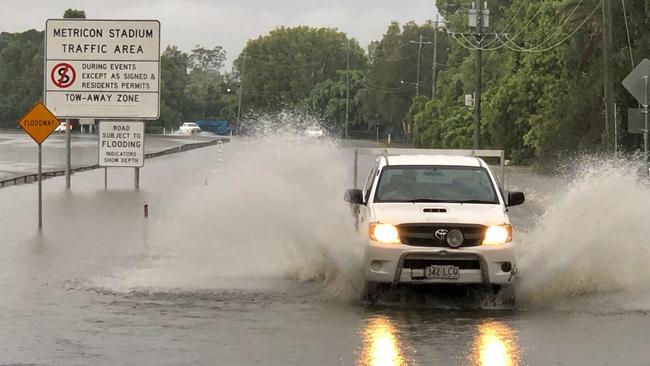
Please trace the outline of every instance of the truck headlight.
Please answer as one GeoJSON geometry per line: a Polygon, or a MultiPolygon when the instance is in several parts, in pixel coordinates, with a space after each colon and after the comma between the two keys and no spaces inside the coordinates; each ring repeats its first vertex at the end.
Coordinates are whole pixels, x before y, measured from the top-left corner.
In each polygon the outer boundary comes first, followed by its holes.
{"type": "Polygon", "coordinates": [[[400,241],[399,234],[397,229],[394,225],[385,223],[370,223],[369,230],[369,235],[372,240],[384,243],[399,243],[400,241]]]}
{"type": "Polygon", "coordinates": [[[512,233],[513,233],[511,225],[497,225],[493,226],[489,226],[485,233],[482,245],[498,245],[506,243],[512,241],[512,233]]]}

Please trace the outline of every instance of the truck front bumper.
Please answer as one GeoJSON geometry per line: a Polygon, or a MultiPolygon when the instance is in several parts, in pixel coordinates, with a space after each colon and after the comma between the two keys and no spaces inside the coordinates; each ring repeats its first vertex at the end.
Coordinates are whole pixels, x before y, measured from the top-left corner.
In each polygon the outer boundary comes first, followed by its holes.
{"type": "Polygon", "coordinates": [[[366,250],[364,265],[365,280],[370,282],[391,283],[440,284],[444,283],[453,284],[494,284],[505,285],[514,283],[517,273],[516,257],[513,242],[496,246],[484,246],[468,247],[456,249],[448,248],[417,247],[400,244],[386,244],[369,241],[366,250]],[[425,268],[431,265],[451,265],[459,267],[459,277],[455,279],[425,278],[425,268]]]}

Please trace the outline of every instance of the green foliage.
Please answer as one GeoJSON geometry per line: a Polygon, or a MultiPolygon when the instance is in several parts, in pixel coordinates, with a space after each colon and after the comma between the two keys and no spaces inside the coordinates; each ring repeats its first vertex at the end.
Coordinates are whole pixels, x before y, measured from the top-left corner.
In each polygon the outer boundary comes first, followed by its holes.
{"type": "MultiPolygon", "coordinates": [[[[602,43],[602,18],[598,1],[589,1],[517,0],[511,1],[501,0],[490,3],[491,31],[508,33],[513,42],[497,50],[483,52],[482,147],[504,149],[508,158],[520,163],[534,162],[541,166],[547,165],[563,156],[604,149],[602,43]],[[525,49],[541,50],[545,52],[527,52],[516,50],[517,46],[525,49]]],[[[453,40],[447,62],[451,66],[440,72],[439,79],[438,98],[429,102],[413,117],[417,126],[415,140],[416,144],[439,148],[472,147],[472,111],[463,106],[464,94],[473,94],[475,87],[475,66],[474,53],[453,40]]],[[[615,94],[620,111],[635,105],[619,83],[631,69],[627,48],[623,48],[613,55],[615,94]]],[[[438,5],[447,20],[447,27],[458,31],[466,31],[466,3],[461,1],[439,1],[438,5]]],[[[648,14],[647,4],[644,12],[630,12],[632,6],[645,7],[640,3],[628,7],[628,19],[632,27],[633,52],[637,55],[641,49],[647,50],[649,37],[634,26],[648,21],[642,14],[648,14]]],[[[613,7],[614,25],[613,34],[614,44],[627,44],[622,11],[620,7],[613,7]]],[[[491,47],[502,45],[501,40],[496,40],[491,47]]],[[[627,136],[623,136],[624,141],[633,141],[627,136]]]]}
{"type": "Polygon", "coordinates": [[[22,33],[0,33],[0,96],[0,127],[7,128],[15,128],[19,119],[31,105],[42,99],[43,87],[43,32],[30,30],[22,33]]]}
{"type": "Polygon", "coordinates": [[[63,18],[81,18],[85,19],[86,17],[85,11],[83,10],[81,10],[73,9],[70,8],[66,10],[63,15],[63,18]]]}
{"type": "MultiPolygon", "coordinates": [[[[409,136],[413,128],[411,118],[407,118],[407,114],[416,95],[416,89],[415,85],[418,81],[418,67],[419,69],[419,91],[421,96],[431,97],[431,89],[433,58],[433,48],[431,44],[423,44],[421,50],[418,43],[422,35],[422,41],[432,43],[434,39],[434,26],[430,23],[419,25],[413,22],[407,23],[401,27],[398,23],[392,22],[381,40],[372,43],[369,48],[369,68],[366,79],[365,89],[361,94],[363,116],[369,127],[379,124],[390,130],[399,131],[409,136]]],[[[444,63],[446,59],[447,41],[439,31],[438,44],[438,63],[444,63]]]]}
{"type": "MultiPolygon", "coordinates": [[[[336,80],[330,79],[320,82],[311,90],[309,95],[301,102],[302,106],[310,111],[317,113],[325,117],[332,127],[336,127],[342,133],[345,129],[346,116],[347,76],[345,70],[338,70],[336,80]]],[[[363,86],[364,75],[362,71],[358,70],[351,70],[349,76],[349,105],[347,106],[349,115],[349,122],[348,129],[353,130],[360,129],[365,127],[361,114],[359,111],[361,104],[359,93],[363,86]]]]}
{"type": "Polygon", "coordinates": [[[188,54],[181,51],[175,46],[169,46],[161,56],[161,115],[159,125],[168,128],[175,128],[184,121],[191,121],[199,119],[224,119],[234,121],[236,114],[236,97],[235,82],[221,72],[225,59],[225,51],[219,46],[209,49],[197,46],[188,54]]]}
{"type": "MultiPolygon", "coordinates": [[[[279,28],[248,42],[235,61],[232,73],[222,71],[227,56],[221,47],[205,48],[198,46],[188,54],[170,45],[161,56],[161,116],[157,126],[175,127],[183,121],[204,118],[237,119],[238,95],[242,92],[242,112],[254,111],[271,112],[286,108],[299,108],[320,115],[333,127],[343,132],[347,116],[350,130],[391,132],[409,139],[417,146],[437,148],[472,148],[474,110],[464,104],[465,95],[475,93],[475,52],[470,45],[477,40],[471,35],[463,42],[442,31],[437,32],[437,73],[436,99],[432,98],[433,43],[436,33],[432,22],[421,24],[392,22],[380,39],[371,43],[366,54],[355,40],[334,29],[305,27],[279,28]],[[414,85],[419,79],[419,96],[414,85]]],[[[602,19],[599,0],[490,0],[490,33],[507,33],[508,39],[487,36],[484,41],[483,59],[481,148],[504,149],[508,158],[518,163],[534,163],[543,167],[564,156],[605,149],[604,138],[602,19]]],[[[31,30],[23,33],[0,33],[0,119],[3,127],[13,126],[22,113],[43,94],[43,33],[31,30]]],[[[636,64],[650,53],[650,6],[647,1],[627,0],[626,4],[631,48],[628,44],[624,13],[619,3],[613,3],[613,44],[617,46],[612,55],[614,98],[624,122],[628,108],[637,108],[637,103],[619,83],[632,68],[630,52],[636,64]]],[[[463,0],[438,0],[437,5],[449,31],[468,32],[467,13],[470,2],[463,0]]],[[[628,135],[621,122],[618,127],[620,145],[629,150],[637,149],[642,142],[639,135],[628,135]]],[[[85,17],[84,11],[68,9],[63,17],[85,17]]]]}
{"type": "Polygon", "coordinates": [[[249,40],[246,46],[234,63],[243,85],[243,110],[273,110],[298,106],[318,84],[325,81],[338,79],[338,71],[346,69],[348,55],[350,70],[364,70],[366,61],[363,51],[355,40],[349,40],[345,34],[329,28],[320,28],[300,27],[290,28],[280,27],[254,40],[249,40]]]}

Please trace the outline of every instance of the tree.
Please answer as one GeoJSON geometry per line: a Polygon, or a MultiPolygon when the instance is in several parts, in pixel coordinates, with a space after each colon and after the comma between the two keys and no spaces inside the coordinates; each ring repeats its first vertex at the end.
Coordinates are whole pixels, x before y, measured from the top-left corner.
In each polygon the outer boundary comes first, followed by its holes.
{"type": "MultiPolygon", "coordinates": [[[[419,86],[420,96],[431,97],[431,91],[433,56],[433,46],[428,44],[423,44],[421,48],[418,43],[421,35],[423,42],[432,42],[434,29],[430,22],[420,26],[414,22],[409,22],[401,26],[396,22],[392,22],[387,29],[381,40],[372,43],[369,48],[369,69],[365,80],[365,90],[360,94],[364,105],[364,119],[369,122],[369,126],[380,125],[389,130],[400,131],[406,135],[411,135],[413,118],[406,118],[416,95],[416,89],[415,85],[418,81],[418,68],[419,70],[419,86]]],[[[446,40],[442,37],[438,37],[438,63],[446,61],[446,40]]]]}
{"type": "Polygon", "coordinates": [[[337,71],[346,69],[346,59],[349,50],[350,69],[363,69],[365,65],[365,58],[362,50],[356,41],[350,41],[348,51],[348,39],[345,34],[329,28],[320,28],[300,27],[290,28],[280,27],[254,40],[249,40],[246,46],[234,63],[237,72],[244,85],[243,92],[243,105],[246,110],[259,110],[270,111],[299,105],[302,100],[308,96],[313,88],[319,83],[329,79],[333,80],[337,79],[337,71]]]}
{"type": "MultiPolygon", "coordinates": [[[[336,128],[341,133],[345,130],[346,116],[347,79],[346,70],[338,70],[336,80],[329,79],[319,83],[311,90],[309,96],[302,100],[302,105],[307,109],[317,113],[325,117],[330,127],[336,128]]],[[[349,77],[349,106],[348,104],[349,121],[348,130],[359,129],[366,129],[360,111],[361,102],[359,96],[359,92],[363,87],[363,82],[364,76],[362,71],[358,70],[351,70],[349,77]]]]}
{"type": "Polygon", "coordinates": [[[66,10],[63,15],[63,18],[86,18],[86,15],[84,10],[78,10],[69,8],[69,9],[66,10]]]}
{"type": "Polygon", "coordinates": [[[31,30],[21,33],[0,33],[0,96],[0,127],[15,127],[18,119],[31,105],[42,98],[43,88],[43,33],[35,30],[31,30]]]}

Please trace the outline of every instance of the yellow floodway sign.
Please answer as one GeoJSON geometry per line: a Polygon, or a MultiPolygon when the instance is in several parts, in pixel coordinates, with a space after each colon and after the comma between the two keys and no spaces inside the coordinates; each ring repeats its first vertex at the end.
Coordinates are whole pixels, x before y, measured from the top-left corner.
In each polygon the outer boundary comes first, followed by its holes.
{"type": "Polygon", "coordinates": [[[60,123],[58,119],[40,102],[37,102],[21,119],[18,124],[24,129],[26,133],[30,135],[35,142],[40,145],[47,139],[60,123]]]}

